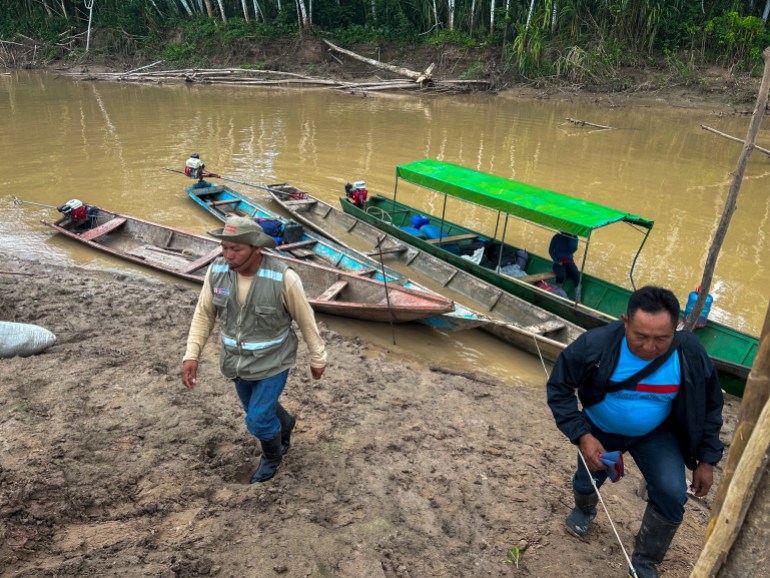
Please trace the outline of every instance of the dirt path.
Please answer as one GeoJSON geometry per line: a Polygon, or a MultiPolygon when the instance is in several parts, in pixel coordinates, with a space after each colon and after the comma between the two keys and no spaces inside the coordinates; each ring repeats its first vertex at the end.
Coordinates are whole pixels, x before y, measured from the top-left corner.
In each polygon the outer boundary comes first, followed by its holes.
{"type": "MultiPolygon", "coordinates": [[[[42,355],[0,361],[0,576],[174,576],[387,578],[509,576],[564,577],[568,576],[623,577],[625,564],[606,517],[601,512],[586,544],[565,534],[562,522],[570,507],[570,478],[576,454],[553,425],[541,384],[510,386],[483,375],[461,376],[433,370],[417,360],[406,360],[323,328],[331,363],[320,383],[309,379],[305,346],[282,399],[300,417],[292,448],[274,481],[251,487],[247,482],[259,458],[258,446],[245,430],[236,394],[218,372],[216,347],[209,343],[196,390],[185,391],[178,377],[187,329],[198,293],[195,288],[124,274],[46,265],[5,256],[3,269],[31,275],[0,274],[0,319],[40,324],[58,335],[58,343],[42,355]],[[513,545],[522,549],[519,567],[503,561],[513,545]]],[[[685,521],[661,570],[666,578],[687,577],[699,551],[708,515],[708,501],[688,503],[685,521]]],[[[604,492],[625,545],[630,546],[645,504],[634,494],[640,478],[632,462],[629,477],[604,492]]],[[[728,431],[732,431],[738,401],[732,399],[727,410],[728,431]]]]}

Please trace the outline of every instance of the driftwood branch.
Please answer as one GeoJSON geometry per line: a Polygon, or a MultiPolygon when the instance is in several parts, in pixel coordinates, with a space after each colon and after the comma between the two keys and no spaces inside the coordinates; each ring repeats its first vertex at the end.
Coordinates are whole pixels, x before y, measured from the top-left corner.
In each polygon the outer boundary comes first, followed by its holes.
{"type": "Polygon", "coordinates": [[[405,68],[381,62],[377,60],[365,57],[348,50],[341,48],[326,40],[324,40],[331,50],[368,64],[377,68],[389,71],[395,74],[409,78],[419,83],[430,79],[434,64],[432,64],[422,73],[405,68]]]}
{"type": "Polygon", "coordinates": [[[613,129],[613,127],[597,124],[578,119],[567,117],[565,120],[568,122],[577,126],[589,126],[598,128],[603,129],[613,129]]]}
{"type": "MultiPolygon", "coordinates": [[[[732,141],[741,143],[745,144],[744,140],[739,138],[722,132],[710,127],[701,124],[701,128],[708,131],[732,141]]],[[[770,150],[766,149],[754,144],[754,149],[764,153],[770,157],[770,150]]]]}
{"type": "Polygon", "coordinates": [[[313,77],[289,72],[240,68],[205,69],[147,70],[163,61],[161,61],[126,72],[106,72],[102,73],[82,72],[71,72],[66,75],[78,77],[82,80],[149,83],[179,82],[207,84],[258,86],[324,87],[349,91],[353,93],[392,90],[411,90],[441,92],[457,92],[490,88],[490,82],[482,80],[448,80],[434,81],[431,76],[435,68],[434,62],[422,72],[418,72],[366,58],[336,46],[328,41],[324,41],[332,49],[356,59],[407,78],[358,83],[346,81],[313,77]]]}

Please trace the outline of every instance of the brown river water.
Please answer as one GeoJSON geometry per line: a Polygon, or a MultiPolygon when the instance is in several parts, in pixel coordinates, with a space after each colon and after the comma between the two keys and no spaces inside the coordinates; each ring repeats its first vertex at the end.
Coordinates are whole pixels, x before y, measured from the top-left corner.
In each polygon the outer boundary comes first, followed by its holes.
{"type": "MultiPolygon", "coordinates": [[[[54,206],[74,198],[127,214],[197,232],[215,228],[218,222],[195,207],[183,191],[189,180],[162,167],[182,168],[189,153],[198,152],[210,171],[248,183],[289,182],[335,205],[347,182],[364,178],[371,193],[393,194],[396,165],[427,157],[452,162],[600,203],[654,220],[656,224],[636,266],[635,284],[654,283],[672,288],[683,303],[700,280],[709,245],[721,215],[741,146],[703,131],[702,124],[744,138],[750,117],[711,108],[680,108],[653,100],[602,99],[602,105],[585,98],[574,101],[526,99],[507,94],[433,97],[398,94],[359,96],[331,91],[79,82],[49,73],[14,72],[0,75],[0,233],[3,251],[39,259],[121,270],[134,268],[52,235],[39,221],[56,219],[57,211],[31,205],[14,206],[13,197],[54,206]],[[568,117],[614,127],[607,131],[565,123],[568,117]]],[[[758,336],[770,299],[770,159],[756,151],[748,164],[736,211],[718,262],[712,292],[712,318],[758,336]]],[[[395,327],[323,317],[332,329],[382,345],[410,352],[431,363],[461,370],[483,369],[507,380],[543,383],[542,362],[477,331],[446,335],[417,325],[395,327]]],[[[642,235],[625,225],[614,225],[593,235],[586,270],[629,287],[628,270],[642,235]]],[[[449,218],[490,233],[494,230],[496,215],[484,209],[449,203],[449,218]]],[[[549,232],[518,223],[510,227],[507,239],[536,253],[546,254],[549,232]]],[[[399,199],[422,208],[440,212],[443,200],[425,191],[404,193],[399,187],[399,199]]],[[[270,207],[261,189],[227,183],[270,207]]],[[[770,126],[765,121],[756,143],[770,149],[770,126]]]]}

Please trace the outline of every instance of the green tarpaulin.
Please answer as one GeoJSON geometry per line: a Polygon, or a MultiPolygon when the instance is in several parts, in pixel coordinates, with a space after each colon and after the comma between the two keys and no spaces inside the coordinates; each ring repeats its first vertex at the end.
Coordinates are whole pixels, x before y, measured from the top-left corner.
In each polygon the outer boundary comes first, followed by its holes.
{"type": "Polygon", "coordinates": [[[574,198],[566,195],[455,165],[430,159],[425,159],[397,167],[397,178],[486,207],[504,212],[512,215],[553,229],[571,233],[583,237],[588,237],[593,229],[624,221],[649,229],[653,227],[653,221],[595,203],[574,198]]]}

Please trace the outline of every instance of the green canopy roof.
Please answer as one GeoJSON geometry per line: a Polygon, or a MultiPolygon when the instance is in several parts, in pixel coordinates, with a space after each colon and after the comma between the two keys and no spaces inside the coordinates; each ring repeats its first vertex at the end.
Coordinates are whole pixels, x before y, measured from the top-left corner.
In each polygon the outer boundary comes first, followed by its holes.
{"type": "Polygon", "coordinates": [[[493,209],[557,230],[571,233],[583,237],[588,237],[592,230],[617,222],[623,221],[649,229],[653,227],[653,221],[595,203],[578,199],[559,193],[455,165],[430,159],[397,166],[397,178],[493,209]]]}

